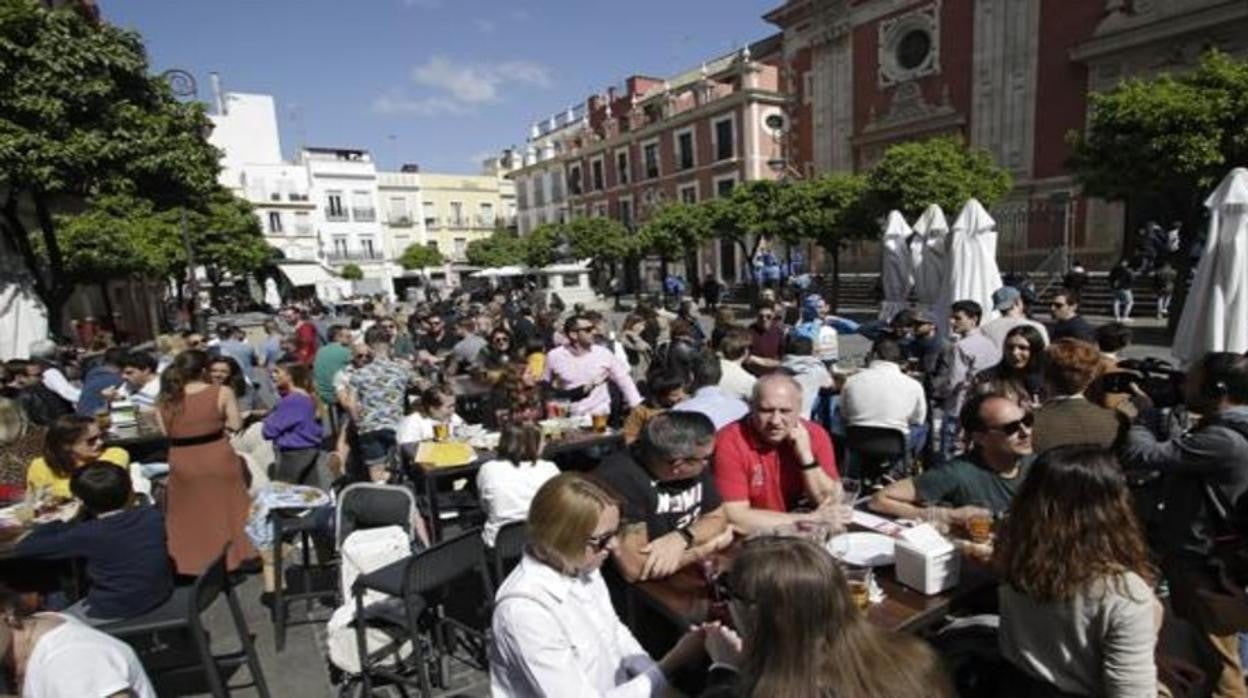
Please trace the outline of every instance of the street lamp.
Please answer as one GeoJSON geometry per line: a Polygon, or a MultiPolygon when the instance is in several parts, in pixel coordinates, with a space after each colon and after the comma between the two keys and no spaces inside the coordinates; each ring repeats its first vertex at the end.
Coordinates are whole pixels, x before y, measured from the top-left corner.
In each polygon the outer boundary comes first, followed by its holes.
{"type": "MultiPolygon", "coordinates": [[[[188,230],[185,206],[182,206],[180,212],[180,231],[187,259],[188,277],[187,289],[191,299],[188,305],[188,319],[192,328],[201,329],[197,325],[197,315],[198,293],[195,257],[188,230]]],[[[161,73],[161,78],[166,81],[175,97],[183,98],[198,99],[197,83],[192,74],[184,70],[178,69],[170,69],[161,73]]]]}

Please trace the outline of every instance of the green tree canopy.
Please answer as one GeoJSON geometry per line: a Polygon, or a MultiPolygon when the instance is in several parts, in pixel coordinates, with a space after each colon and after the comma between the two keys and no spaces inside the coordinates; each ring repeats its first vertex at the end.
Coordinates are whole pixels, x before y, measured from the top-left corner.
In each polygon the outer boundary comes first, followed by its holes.
{"type": "Polygon", "coordinates": [[[465,252],[468,262],[474,265],[486,267],[499,267],[525,264],[525,241],[512,232],[505,230],[496,230],[490,237],[474,240],[468,243],[465,252]]]}
{"type": "MultiPolygon", "coordinates": [[[[259,221],[251,204],[218,185],[213,191],[204,205],[187,211],[187,225],[196,263],[204,266],[214,273],[227,272],[240,275],[257,270],[272,258],[272,249],[265,240],[259,221]]],[[[181,211],[170,209],[164,215],[168,217],[181,216],[181,211]]],[[[185,264],[185,259],[180,257],[181,264],[185,264]]]]}
{"type": "Polygon", "coordinates": [[[70,205],[65,202],[109,195],[127,195],[150,200],[157,209],[206,200],[215,186],[219,154],[204,138],[210,125],[200,104],[179,104],[163,79],[148,74],[147,58],[138,34],[93,21],[70,9],[49,10],[36,0],[5,0],[0,6],[0,231],[21,256],[34,280],[34,289],[47,305],[55,326],[72,286],[54,214],[70,205]]]}
{"type": "Polygon", "coordinates": [[[710,238],[712,231],[710,218],[705,204],[694,204],[675,202],[666,205],[654,212],[640,228],[637,235],[637,247],[648,254],[654,254],[666,260],[679,259],[689,251],[694,250],[701,241],[710,238]]]}
{"type": "Polygon", "coordinates": [[[578,217],[563,226],[563,235],[572,256],[577,260],[590,259],[597,263],[607,263],[625,258],[633,252],[635,245],[635,239],[624,225],[615,219],[603,217],[578,217]]]}
{"type": "Polygon", "coordinates": [[[972,197],[976,198],[988,209],[1012,188],[1012,181],[1008,172],[996,166],[987,152],[968,148],[959,137],[938,137],[926,140],[902,143],[889,147],[880,162],[867,173],[866,206],[877,217],[883,217],[892,209],[900,210],[909,220],[916,217],[931,204],[938,204],[944,211],[957,211],[972,197]]]}
{"type": "Polygon", "coordinates": [[[1184,220],[1198,211],[1202,200],[1231,167],[1248,163],[1248,60],[1237,60],[1215,50],[1205,54],[1196,70],[1180,76],[1162,75],[1153,79],[1128,79],[1109,92],[1092,95],[1089,103],[1090,120],[1085,130],[1070,134],[1074,149],[1070,164],[1086,193],[1112,200],[1153,199],[1163,206],[1168,217],[1184,220]]]}
{"type": "Polygon", "coordinates": [[[158,277],[172,275],[185,264],[185,254],[177,219],[167,214],[159,214],[149,200],[122,194],[110,194],[93,199],[87,209],[78,214],[58,216],[58,238],[64,248],[64,271],[75,281],[97,280],[119,274],[149,275],[158,277]]]}
{"type": "Polygon", "coordinates": [[[363,279],[364,275],[362,269],[357,265],[353,263],[349,263],[343,266],[339,274],[343,279],[355,281],[363,279]]]}
{"type": "Polygon", "coordinates": [[[560,261],[560,249],[565,246],[564,232],[561,226],[548,223],[537,227],[522,239],[524,252],[524,262],[532,267],[542,267],[560,261]]]}
{"type": "MultiPolygon", "coordinates": [[[[440,266],[444,264],[444,257],[438,249],[427,245],[412,244],[405,249],[398,261],[406,269],[422,269],[428,267],[440,266]]],[[[473,243],[469,243],[468,250],[471,250],[473,243]]],[[[473,259],[469,254],[469,262],[473,259]]]]}

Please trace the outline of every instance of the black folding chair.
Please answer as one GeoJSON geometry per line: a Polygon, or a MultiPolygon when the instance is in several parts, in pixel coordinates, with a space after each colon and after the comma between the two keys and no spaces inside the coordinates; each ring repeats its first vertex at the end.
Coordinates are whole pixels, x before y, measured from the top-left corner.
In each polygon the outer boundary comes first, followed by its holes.
{"type": "Polygon", "coordinates": [[[227,698],[235,688],[253,687],[262,698],[270,695],[248,626],[226,567],[226,554],[222,553],[190,586],[179,587],[166,602],[141,616],[100,626],[100,630],[134,645],[144,659],[144,664],[161,696],[203,691],[201,681],[205,681],[213,698],[227,698]],[[202,616],[222,594],[227,602],[241,648],[236,651],[215,656],[212,651],[210,636],[203,624],[202,616]],[[169,652],[170,647],[162,641],[167,635],[189,638],[194,659],[187,661],[187,653],[169,652]],[[241,664],[247,664],[251,682],[231,687],[227,680],[241,664]],[[143,644],[135,644],[142,639],[156,640],[143,644]]]}
{"type": "Polygon", "coordinates": [[[874,487],[880,485],[884,476],[894,465],[904,462],[908,455],[907,450],[906,435],[896,429],[865,426],[848,426],[847,431],[847,448],[850,453],[852,461],[858,467],[855,473],[867,486],[874,487]]]}
{"type": "Polygon", "coordinates": [[[320,559],[322,555],[329,555],[328,544],[317,545],[318,561],[313,564],[311,554],[320,519],[313,512],[305,512],[301,515],[281,510],[273,510],[272,515],[273,540],[272,549],[275,583],[271,616],[274,627],[274,640],[276,651],[284,651],[287,627],[324,622],[324,618],[312,617],[312,605],[322,600],[339,601],[338,584],[338,564],[336,559],[320,559]],[[296,538],[300,553],[300,564],[287,566],[283,553],[284,542],[292,537],[296,538]],[[301,601],[305,603],[303,618],[294,621],[290,620],[290,607],[301,601]]]}
{"type": "Polygon", "coordinates": [[[496,534],[493,547],[489,549],[495,585],[501,585],[506,577],[519,561],[528,542],[527,522],[523,521],[517,521],[502,526],[496,534]]]}
{"type": "Polygon", "coordinates": [[[446,662],[457,649],[465,649],[473,656],[478,669],[485,669],[485,653],[494,592],[490,579],[479,529],[472,529],[407,559],[399,561],[357,578],[352,588],[356,603],[356,633],[364,695],[370,695],[375,680],[419,687],[423,696],[430,696],[434,683],[446,688],[446,662]],[[390,646],[369,654],[366,639],[366,625],[401,625],[411,639],[412,654],[392,667],[379,666],[378,661],[397,648],[390,646]],[[363,600],[366,591],[375,591],[403,600],[401,611],[370,613],[363,600]],[[437,668],[434,677],[430,673],[430,659],[434,660],[437,668]],[[414,669],[416,676],[414,685],[410,676],[414,669]],[[426,658],[425,647],[434,655],[426,658]]]}

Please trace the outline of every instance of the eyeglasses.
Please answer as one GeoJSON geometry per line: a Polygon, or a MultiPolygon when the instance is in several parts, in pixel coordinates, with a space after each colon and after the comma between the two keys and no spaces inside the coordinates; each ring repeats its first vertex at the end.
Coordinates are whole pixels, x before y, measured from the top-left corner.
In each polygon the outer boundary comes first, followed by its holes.
{"type": "Polygon", "coordinates": [[[590,536],[587,540],[587,545],[595,552],[601,552],[619,535],[619,528],[598,535],[590,536]]]}
{"type": "Polygon", "coordinates": [[[1035,422],[1034,414],[1028,413],[1021,418],[1001,425],[986,427],[991,431],[998,431],[1010,437],[1014,436],[1024,427],[1030,430],[1035,422]]]}

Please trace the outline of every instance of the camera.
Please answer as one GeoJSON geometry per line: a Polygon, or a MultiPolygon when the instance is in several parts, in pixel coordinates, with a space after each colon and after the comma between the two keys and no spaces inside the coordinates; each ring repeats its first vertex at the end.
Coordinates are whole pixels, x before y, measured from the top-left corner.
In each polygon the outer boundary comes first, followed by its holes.
{"type": "Polygon", "coordinates": [[[1137,360],[1123,360],[1118,363],[1118,368],[1131,372],[1110,373],[1102,377],[1105,392],[1122,393],[1132,393],[1131,384],[1136,385],[1158,408],[1171,408],[1183,404],[1183,390],[1186,374],[1172,366],[1168,361],[1152,358],[1137,360]]]}

